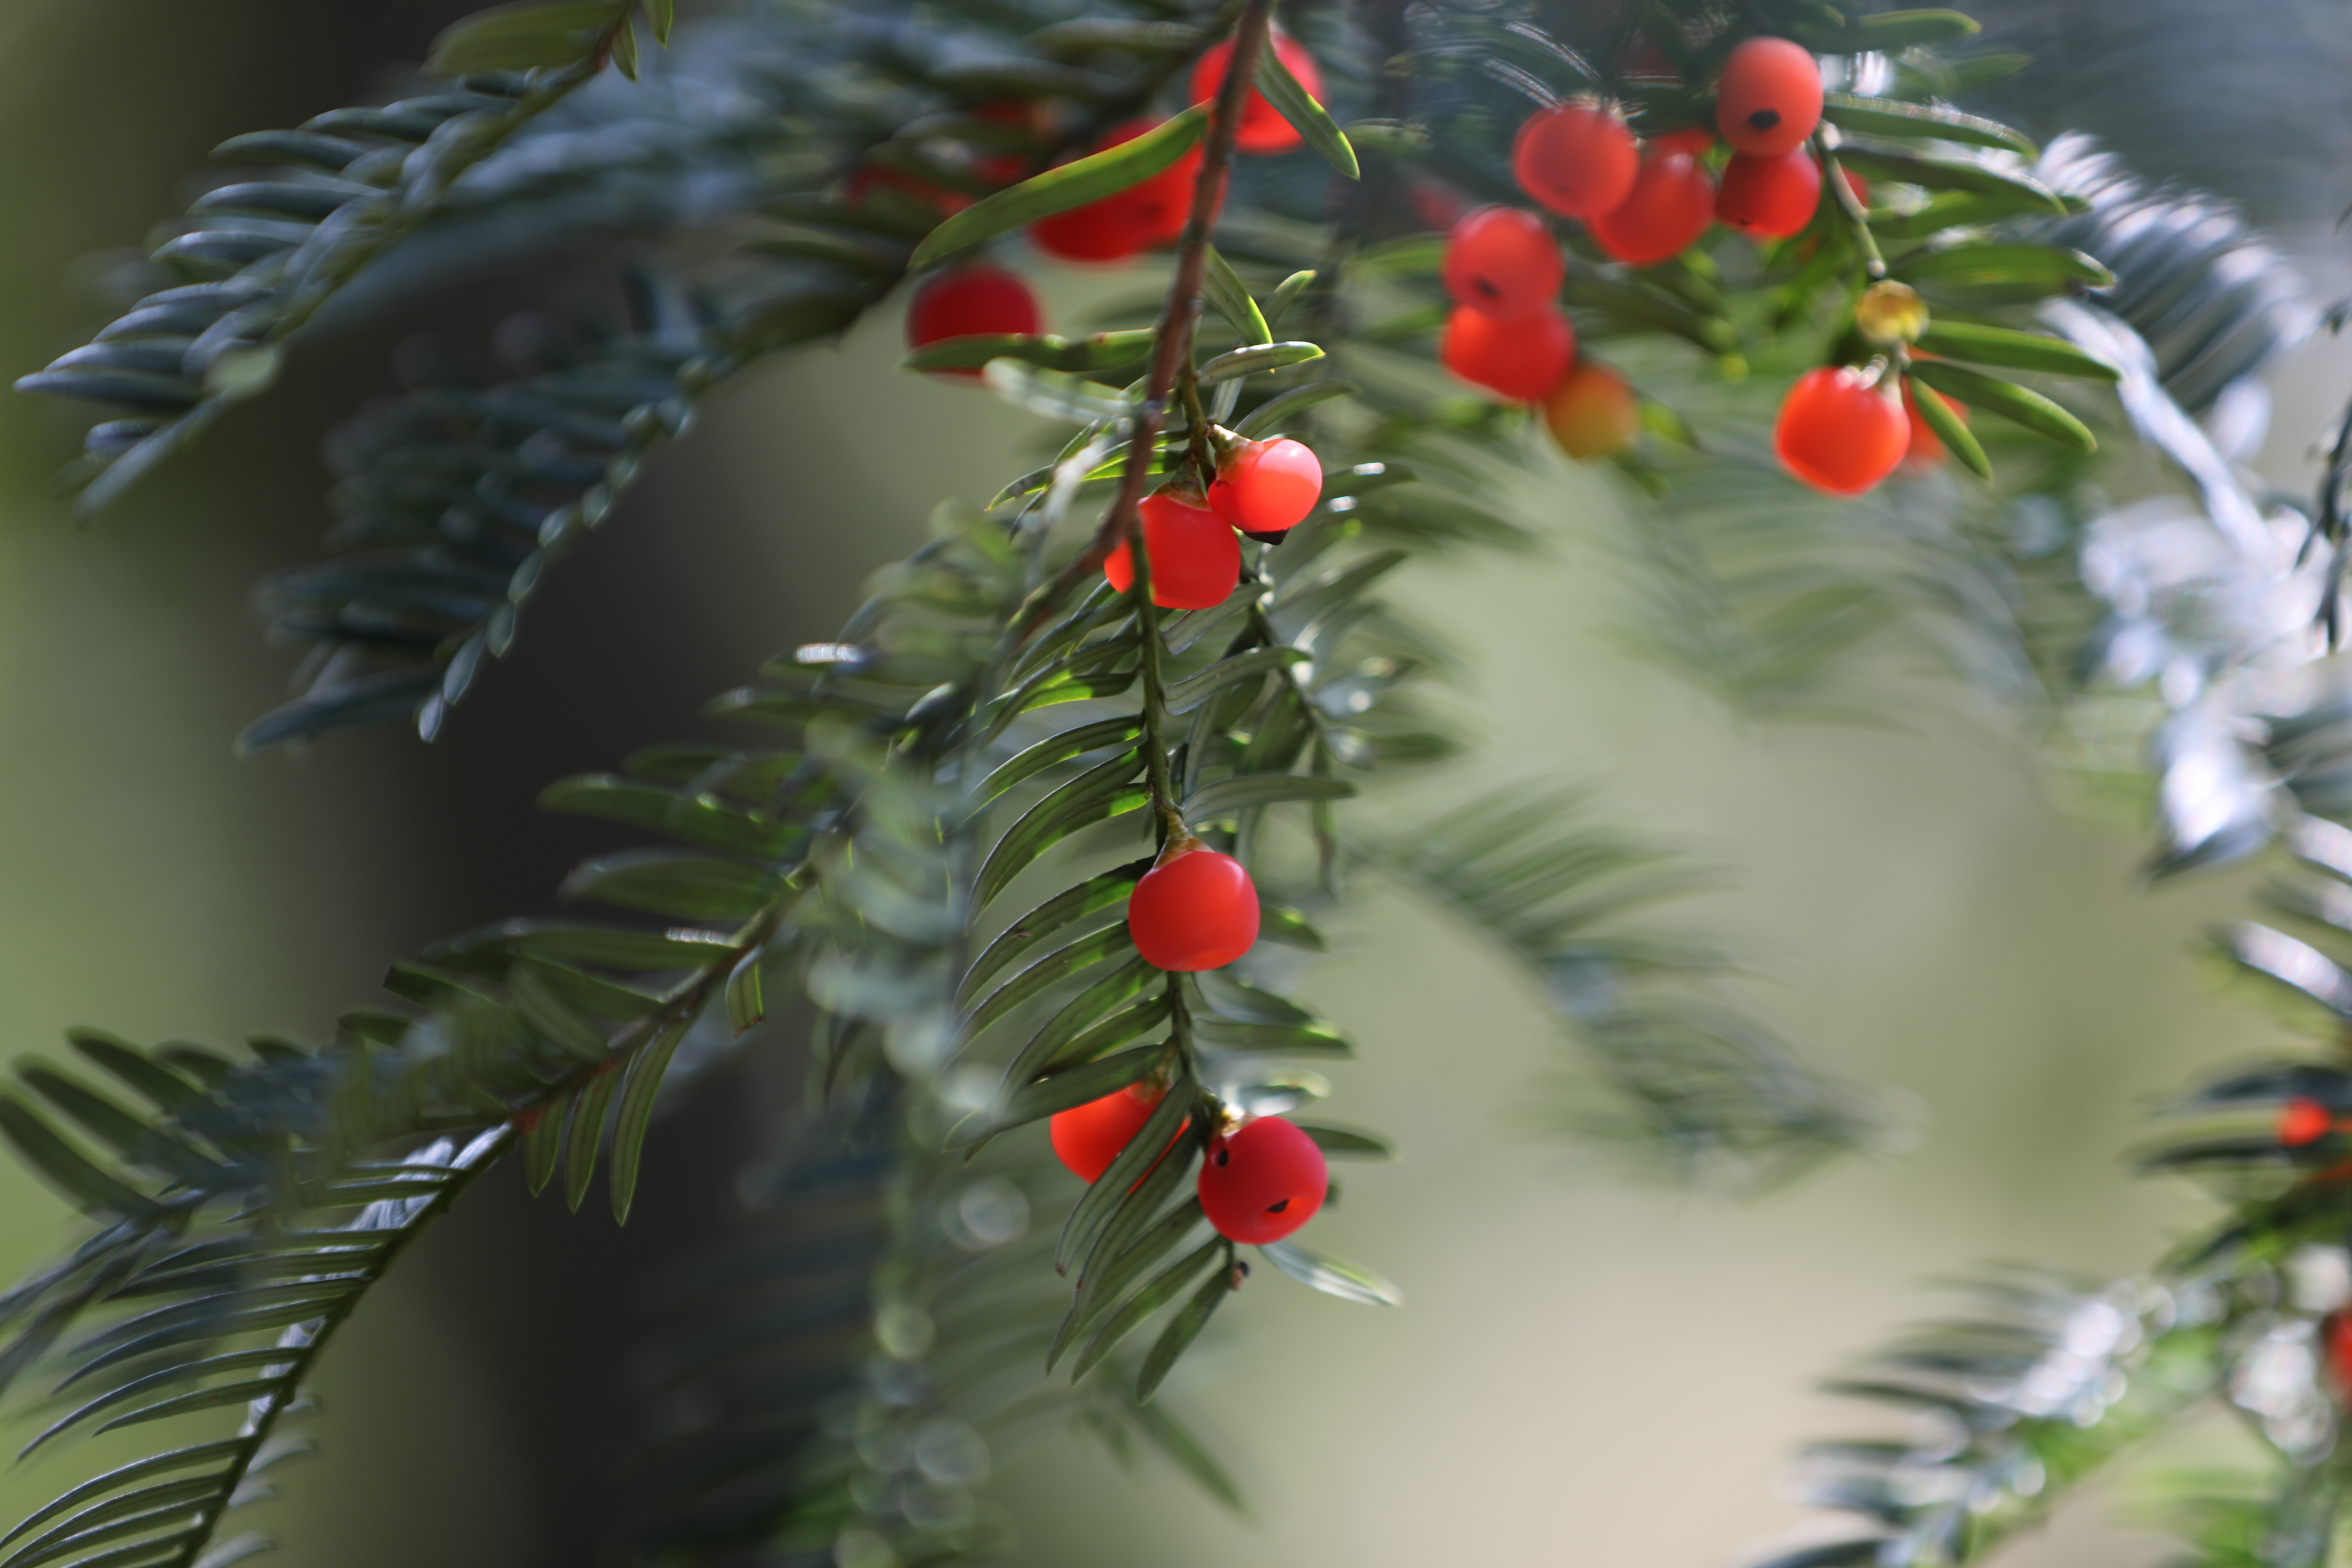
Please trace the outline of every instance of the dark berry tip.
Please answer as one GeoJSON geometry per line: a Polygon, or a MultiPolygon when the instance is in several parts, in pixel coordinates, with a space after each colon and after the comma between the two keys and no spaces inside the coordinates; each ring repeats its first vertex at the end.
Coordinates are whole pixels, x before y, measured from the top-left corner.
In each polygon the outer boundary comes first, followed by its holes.
{"type": "Polygon", "coordinates": [[[1753,129],[1759,131],[1770,130],[1780,122],[1781,116],[1777,110],[1766,108],[1754,110],[1748,117],[1748,121],[1753,129]]]}

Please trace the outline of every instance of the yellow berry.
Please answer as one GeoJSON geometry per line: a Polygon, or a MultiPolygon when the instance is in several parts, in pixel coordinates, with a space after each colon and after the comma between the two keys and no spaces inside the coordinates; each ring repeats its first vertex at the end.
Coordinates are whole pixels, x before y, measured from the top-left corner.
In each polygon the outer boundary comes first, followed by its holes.
{"type": "Polygon", "coordinates": [[[1639,412],[1633,391],[1621,375],[1604,365],[1587,362],[1580,363],[1544,400],[1544,418],[1554,439],[1567,455],[1583,461],[1606,457],[1631,446],[1639,429],[1639,412]]]}

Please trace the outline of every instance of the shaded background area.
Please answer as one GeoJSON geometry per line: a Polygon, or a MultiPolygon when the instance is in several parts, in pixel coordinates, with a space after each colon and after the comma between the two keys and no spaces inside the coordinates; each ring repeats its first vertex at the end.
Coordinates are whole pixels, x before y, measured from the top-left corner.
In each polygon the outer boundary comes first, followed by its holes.
{"type": "MultiPolygon", "coordinates": [[[[1376,894],[1352,913],[1304,993],[1356,1033],[1363,1060],[1339,1071],[1335,1114],[1392,1131],[1407,1159],[1354,1170],[1318,1239],[1401,1280],[1404,1311],[1345,1308],[1262,1272],[1187,1387],[1260,1501],[1254,1525],[1225,1521],[1165,1476],[1130,1483],[1086,1447],[1053,1442],[1012,1461],[1006,1487],[1030,1564],[1412,1563],[1483,1556],[1718,1564],[1791,1520],[1772,1491],[1795,1440],[1841,1430],[1806,1384],[1930,1304],[1919,1282],[1988,1256],[2049,1259],[2095,1274],[2139,1268],[2197,1209],[2181,1190],[2131,1182],[2116,1164],[2149,1096],[2269,1037],[2259,1016],[2207,994],[2189,952],[2201,926],[2242,906],[2242,878],[2142,890],[2133,838],[2054,814],[2021,742],[1930,694],[1885,732],[1748,727],[1623,653],[1609,485],[1562,467],[1545,500],[1549,543],[1531,561],[1469,555],[1400,595],[1466,655],[1457,709],[1496,774],[1599,781],[1620,820],[1697,845],[1739,869],[1702,916],[1760,954],[1763,1000],[1826,1065],[1906,1096],[1911,1143],[1748,1208],[1661,1194],[1515,1125],[1559,1053],[1544,1014],[1501,966],[1403,902],[1376,894]]],[[[72,447],[58,411],[23,398],[0,407],[0,1024],[13,1050],[52,1050],[64,1025],[89,1022],[142,1038],[317,1031],[422,942],[487,920],[547,909],[563,870],[612,835],[531,809],[542,784],[696,729],[695,710],[770,652],[832,631],[868,571],[919,543],[930,505],[1027,466],[1034,426],[981,395],[896,374],[897,321],[885,311],[843,346],[744,380],[563,565],[524,637],[429,750],[391,732],[237,763],[227,739],[280,695],[286,661],[261,647],[245,597],[261,571],[310,555],[325,521],[318,437],[339,415],[383,388],[396,331],[359,328],[299,355],[286,384],[99,525],[76,531],[46,482],[72,447]]],[[[326,1458],[289,1474],[272,1528],[296,1563],[583,1563],[606,1503],[634,1299],[675,1247],[730,1212],[733,1167],[765,1135],[759,1096],[719,1083],[656,1129],[638,1216],[625,1236],[495,1175],[362,1311],[324,1373],[326,1458]]],[[[1,361],[35,369],[99,319],[86,255],[138,244],[217,140],[367,97],[466,5],[230,0],[23,0],[0,19],[1,361]]],[[[2336,153],[2352,131],[2341,6],[2263,4],[2221,15],[2188,5],[1987,8],[2045,61],[2011,92],[2033,130],[2101,129],[2143,173],[2205,183],[2297,236],[2321,233],[2352,192],[2336,153]],[[2221,106],[2201,132],[2175,103],[2221,106]]],[[[2352,363],[2323,345],[2283,372],[2266,468],[2305,485],[2308,440],[2352,384],[2352,363]]],[[[0,1258],[13,1272],[65,1235],[63,1205],[5,1165],[0,1258]]],[[[2028,1556],[2143,1563],[2155,1539],[2103,1525],[2095,1507],[2028,1556]]],[[[431,311],[462,342],[538,297],[494,279],[431,311]]],[[[0,1506],[53,1493],[83,1450],[0,1478],[0,1506]]],[[[1055,277],[1058,320],[1102,283],[1055,277]]]]}

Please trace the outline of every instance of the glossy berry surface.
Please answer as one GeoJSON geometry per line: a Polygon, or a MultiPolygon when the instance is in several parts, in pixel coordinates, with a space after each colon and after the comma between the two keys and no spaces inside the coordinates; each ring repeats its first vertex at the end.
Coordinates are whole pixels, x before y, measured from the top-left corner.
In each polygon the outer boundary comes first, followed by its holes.
{"type": "Polygon", "coordinates": [[[1127,916],[1130,935],[1139,954],[1150,964],[1164,971],[1196,972],[1223,967],[1245,953],[1257,939],[1261,911],[1253,881],[1238,859],[1204,847],[1195,847],[1161,861],[1142,876],[1129,899],[1127,916]]]}
{"type": "MultiPolygon", "coordinates": [[[[1301,145],[1304,138],[1255,86],[1246,93],[1234,142],[1237,151],[1247,153],[1268,154],[1287,152],[1301,145]]],[[[1303,45],[1276,30],[1268,36],[1268,45],[1307,93],[1318,103],[1325,101],[1325,89],[1317,63],[1303,45]]],[[[1190,83],[1191,100],[1196,104],[1211,101],[1224,80],[1234,47],[1230,38],[1206,50],[1195,66],[1190,83]]]]}
{"type": "Polygon", "coordinates": [[[1638,403],[1630,385],[1613,369],[1588,362],[1578,364],[1543,400],[1545,425],[1558,445],[1570,457],[1583,461],[1608,456],[1632,446],[1640,427],[1638,403]]]}
{"type": "Polygon", "coordinates": [[[1798,44],[1783,38],[1754,37],[1737,45],[1727,58],[1717,85],[1717,128],[1737,152],[1768,157],[1786,153],[1802,144],[1820,122],[1823,100],[1819,68],[1812,55],[1798,44]]]}
{"type": "MultiPolygon", "coordinates": [[[[1908,471],[1916,473],[1927,471],[1944,463],[1948,456],[1947,447],[1921,414],[1916,402],[1918,390],[1906,378],[1902,395],[1908,429],[1908,441],[1902,466],[1908,471]]],[[[1943,402],[1963,424],[1968,420],[1967,408],[1946,398],[1943,402]]],[[[1926,389],[1927,395],[1940,396],[1931,389],[1926,389]]]]}
{"type": "Polygon", "coordinates": [[[1057,1113],[1049,1120],[1049,1137],[1054,1152],[1065,1166],[1088,1184],[1096,1181],[1140,1130],[1164,1097],[1165,1087],[1148,1081],[1117,1090],[1094,1101],[1057,1113]]]}
{"type": "Polygon", "coordinates": [[[1831,495],[1848,499],[1869,490],[1893,471],[1909,446],[1910,426],[1899,403],[1853,368],[1824,366],[1800,376],[1781,405],[1774,433],[1774,448],[1781,463],[1794,477],[1831,495]]]}
{"type": "Polygon", "coordinates": [[[1536,112],[1522,124],[1513,145],[1513,169],[1518,184],[1533,201],[1559,216],[1588,218],[1615,208],[1632,191],[1641,163],[1635,138],[1614,107],[1574,102],[1536,112]]]}
{"type": "Polygon", "coordinates": [[[1521,317],[1502,318],[1461,306],[1450,314],[1438,348],[1441,363],[1456,376],[1507,400],[1531,403],[1549,392],[1572,365],[1576,353],[1572,325],[1555,309],[1521,317]]]}
{"type": "Polygon", "coordinates": [[[1735,154],[1724,167],[1717,197],[1716,216],[1726,225],[1757,238],[1785,238],[1794,236],[1810,222],[1822,199],[1822,171],[1810,151],[1802,147],[1774,156],[1735,154]]]}
{"type": "MultiPolygon", "coordinates": [[[[1121,262],[1154,246],[1173,242],[1181,233],[1189,216],[1194,184],[1204,155],[1196,144],[1165,170],[1110,196],[1039,220],[1032,226],[1031,237],[1040,249],[1059,259],[1087,263],[1121,262]]],[[[1157,121],[1139,119],[1124,122],[1105,134],[1097,150],[1106,150],[1134,139],[1157,127],[1157,121]]]]}
{"type": "Polygon", "coordinates": [[[2305,1147],[2318,1142],[2334,1131],[2334,1119],[2327,1108],[2316,1100],[2306,1097],[2296,1097],[2286,1101],[2280,1109],[2276,1128],[2277,1141],[2285,1147],[2305,1147]]]}
{"type": "Polygon", "coordinates": [[[1328,1191],[1328,1165],[1321,1149],[1300,1129],[1278,1116],[1247,1121],[1234,1132],[1211,1142],[1197,1183],[1203,1215],[1218,1233],[1236,1242],[1258,1246],[1280,1240],[1300,1229],[1320,1209],[1328,1191]]]}
{"type": "MultiPolygon", "coordinates": [[[[1152,603],[1162,607],[1187,609],[1207,608],[1222,604],[1237,587],[1241,568],[1240,547],[1230,525],[1212,511],[1163,490],[1144,499],[1138,507],[1150,568],[1152,603]]],[[[1114,589],[1124,594],[1131,586],[1134,576],[1130,546],[1123,541],[1105,561],[1104,574],[1114,589]]]]}
{"type": "Polygon", "coordinates": [[[1253,535],[1281,534],[1303,521],[1320,499],[1324,477],[1321,465],[1312,450],[1295,439],[1240,442],[1219,466],[1218,476],[1206,495],[1212,510],[1234,528],[1253,535]]]}
{"type": "Polygon", "coordinates": [[[1524,315],[1554,306],[1565,277],[1565,263],[1559,246],[1539,218],[1521,209],[1490,205],[1472,211],[1451,227],[1441,268],[1444,284],[1455,304],[1505,317],[1524,315]]]}
{"type": "MultiPolygon", "coordinates": [[[[910,349],[966,336],[1004,333],[1034,334],[1042,330],[1042,313],[1034,295],[1020,279],[1007,270],[982,263],[958,267],[933,276],[918,289],[908,307],[905,330],[910,349]]],[[[943,373],[976,378],[977,370],[943,373]]]]}
{"type": "Polygon", "coordinates": [[[1614,259],[1634,266],[1655,265],[1677,255],[1703,236],[1714,219],[1717,194],[1713,179],[1696,160],[1682,153],[1654,154],[1643,162],[1635,184],[1626,199],[1610,211],[1587,220],[1587,229],[1595,242],[1614,259]]]}

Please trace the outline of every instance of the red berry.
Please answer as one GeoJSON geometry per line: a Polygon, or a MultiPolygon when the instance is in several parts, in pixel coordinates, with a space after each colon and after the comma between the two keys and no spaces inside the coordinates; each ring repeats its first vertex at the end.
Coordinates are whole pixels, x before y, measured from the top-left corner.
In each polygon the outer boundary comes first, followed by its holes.
{"type": "Polygon", "coordinates": [[[1040,250],[1059,260],[1084,263],[1108,263],[1129,260],[1150,247],[1136,215],[1118,205],[1115,196],[1042,218],[1031,226],[1031,238],[1040,250]]]}
{"type": "Polygon", "coordinates": [[[1728,226],[1756,237],[1787,238],[1800,232],[1811,220],[1821,200],[1822,168],[1808,150],[1801,147],[1776,156],[1734,154],[1723,171],[1716,205],[1716,216],[1728,226]]]}
{"type": "MultiPolygon", "coordinates": [[[[1234,144],[1241,153],[1264,154],[1284,153],[1301,145],[1304,138],[1254,86],[1246,94],[1234,144]]],[[[1325,100],[1325,88],[1316,61],[1304,46],[1277,30],[1271,33],[1266,43],[1307,94],[1319,103],[1325,100]]],[[[1224,80],[1234,46],[1230,38],[1206,50],[1195,66],[1190,83],[1191,99],[1195,104],[1211,101],[1224,80]]]]}
{"type": "MultiPolygon", "coordinates": [[[[1138,507],[1151,574],[1150,591],[1153,603],[1164,608],[1206,609],[1223,603],[1237,586],[1241,569],[1240,546],[1230,526],[1212,510],[1164,490],[1145,498],[1138,507]]],[[[1129,544],[1123,540],[1104,562],[1105,575],[1116,591],[1124,593],[1131,586],[1134,577],[1129,544]]]]}
{"type": "Polygon", "coordinates": [[[1513,147],[1514,174],[1522,189],[1539,205],[1560,216],[1589,218],[1618,205],[1631,193],[1640,168],[1635,139],[1614,107],[1591,103],[1570,103],[1534,113],[1521,125],[1513,147]]]}
{"type": "MultiPolygon", "coordinates": [[[[1203,153],[1197,143],[1167,168],[1109,199],[1125,204],[1149,246],[1172,243],[1181,236],[1191,212],[1197,178],[1203,161],[1203,153]]],[[[1104,136],[1102,146],[1107,149],[1134,139],[1158,127],[1159,121],[1140,118],[1122,123],[1104,136]]]]}
{"type": "Polygon", "coordinates": [[[1781,405],[1774,434],[1775,451],[1785,468],[1796,478],[1832,495],[1853,498],[1873,488],[1893,470],[1908,447],[1909,425],[1897,400],[1853,368],[1823,366],[1800,376],[1781,405]]]}
{"type": "Polygon", "coordinates": [[[1614,209],[1587,220],[1587,229],[1601,248],[1616,259],[1635,266],[1653,265],[1672,258],[1704,235],[1714,216],[1716,198],[1715,184],[1702,166],[1686,153],[1668,153],[1644,160],[1631,195],[1614,209]]]}
{"type": "Polygon", "coordinates": [[[1785,153],[1802,144],[1820,122],[1823,100],[1819,68],[1812,55],[1798,44],[1780,37],[1753,37],[1741,42],[1730,52],[1717,85],[1717,126],[1737,152],[1767,156],[1785,153]]]}
{"type": "Polygon", "coordinates": [[[2322,1359],[2329,1379],[2340,1398],[2352,1395],[2352,1314],[2338,1310],[2322,1318],[2318,1330],[2322,1359]]]}
{"type": "Polygon", "coordinates": [[[1651,153],[1680,153],[1700,160],[1714,149],[1717,138],[1712,129],[1702,126],[1694,126],[1677,130],[1649,139],[1645,144],[1651,153]]]}
{"type": "Polygon", "coordinates": [[[1640,426],[1638,403],[1631,387],[1620,374],[1606,366],[1584,361],[1577,365],[1545,398],[1543,411],[1548,428],[1561,449],[1571,458],[1586,461],[1612,454],[1633,444],[1640,426]]]}
{"type": "Polygon", "coordinates": [[[1320,498],[1324,475],[1313,451],[1296,440],[1285,438],[1269,441],[1244,441],[1220,463],[1218,475],[1206,495],[1212,509],[1232,527],[1250,534],[1282,533],[1305,519],[1320,498]]]}
{"type": "Polygon", "coordinates": [[[1463,306],[1452,311],[1441,338],[1439,358],[1454,374],[1510,401],[1530,402],[1544,396],[1567,373],[1576,358],[1574,328],[1556,308],[1520,317],[1504,319],[1463,306]]]}
{"type": "MultiPolygon", "coordinates": [[[[1914,385],[1906,378],[1902,397],[1908,425],[1908,442],[1902,466],[1910,472],[1923,472],[1941,465],[1948,456],[1946,446],[1918,410],[1914,385]]],[[[1918,389],[1926,391],[1927,395],[1939,397],[1946,406],[1965,424],[1969,416],[1965,405],[1955,403],[1930,389],[1918,389]]]]}
{"type": "Polygon", "coordinates": [[[1166,856],[1139,879],[1128,903],[1128,925],[1136,948],[1148,963],[1164,971],[1194,972],[1223,967],[1246,952],[1255,942],[1260,926],[1260,908],[1254,883],[1239,860],[1194,844],[1166,856]]]}
{"type": "Polygon", "coordinates": [[[1469,210],[1465,199],[1454,186],[1431,176],[1416,174],[1409,178],[1408,194],[1415,215],[1424,226],[1433,230],[1449,231],[1469,210]]]}
{"type": "MultiPolygon", "coordinates": [[[[1189,215],[1202,153],[1196,144],[1167,169],[1125,190],[1037,221],[1031,229],[1033,242],[1048,254],[1063,260],[1100,263],[1125,260],[1153,246],[1171,242],[1181,234],[1189,215]]],[[[1097,151],[1133,140],[1156,127],[1157,121],[1141,119],[1125,121],[1104,135],[1097,151]]]]}
{"type": "MultiPolygon", "coordinates": [[[[919,287],[908,309],[906,330],[908,347],[919,349],[933,343],[966,336],[1005,333],[1035,334],[1042,329],[1042,315],[1035,297],[1016,275],[986,263],[972,263],[940,272],[919,287]]],[[[977,378],[976,369],[943,373],[977,378]]]]}
{"type": "Polygon", "coordinates": [[[2334,1118],[2328,1109],[2317,1100],[2305,1097],[2289,1099],[2281,1108],[2277,1121],[2276,1137],[2281,1145],[2292,1148],[2310,1145],[2327,1136],[2334,1129],[2334,1118]]]}
{"type": "Polygon", "coordinates": [[[1454,225],[1448,237],[1443,265],[1444,282],[1455,303],[1498,316],[1518,316],[1554,306],[1565,276],[1565,264],[1559,247],[1539,218],[1521,209],[1489,205],[1476,209],[1454,225]]]}
{"type": "Polygon", "coordinates": [[[1321,1207],[1328,1190],[1328,1166],[1322,1151],[1305,1131],[1278,1116],[1247,1121],[1235,1131],[1211,1143],[1197,1182],[1202,1212],[1215,1231],[1234,1241],[1259,1246],[1282,1239],[1306,1225],[1321,1207]]]}
{"type": "MultiPolygon", "coordinates": [[[[1088,1184],[1094,1183],[1139,1131],[1165,1096],[1165,1086],[1147,1079],[1087,1103],[1053,1115],[1049,1122],[1049,1138],[1055,1155],[1067,1169],[1088,1184]]],[[[1171,1149],[1184,1129],[1181,1126],[1169,1142],[1171,1149]]]]}

